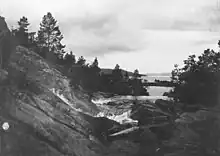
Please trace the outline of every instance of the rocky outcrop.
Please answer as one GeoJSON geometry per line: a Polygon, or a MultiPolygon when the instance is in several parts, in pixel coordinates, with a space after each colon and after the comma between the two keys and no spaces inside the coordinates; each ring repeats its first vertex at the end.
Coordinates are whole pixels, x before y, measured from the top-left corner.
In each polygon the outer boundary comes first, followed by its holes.
{"type": "MultiPolygon", "coordinates": [[[[50,64],[37,54],[34,52],[15,44],[7,49],[9,45],[4,42],[0,42],[1,51],[1,55],[9,51],[6,63],[8,68],[2,68],[5,66],[1,66],[0,71],[0,126],[1,126],[5,123],[9,123],[9,128],[7,129],[0,127],[1,147],[1,155],[8,156],[16,156],[20,155],[25,156],[40,156],[38,155],[57,156],[67,155],[76,156],[96,156],[103,155],[104,152],[109,151],[109,155],[111,155],[110,151],[105,149],[108,147],[103,146],[102,140],[104,136],[99,137],[98,132],[102,133],[113,126],[117,123],[107,119],[104,120],[92,117],[97,114],[99,110],[96,105],[88,101],[85,97],[83,92],[74,90],[69,87],[69,79],[63,75],[57,70],[55,65],[50,64]],[[14,52],[10,50],[14,48],[14,52]]],[[[6,24],[1,17],[0,22],[1,33],[6,28],[4,24],[6,24]]],[[[1,36],[2,41],[6,41],[7,36],[1,36]]],[[[14,44],[13,38],[7,38],[14,44]]]]}
{"type": "Polygon", "coordinates": [[[4,69],[8,67],[7,66],[10,56],[10,54],[14,52],[16,43],[15,41],[17,40],[12,39],[11,33],[9,29],[8,28],[7,23],[5,21],[4,17],[1,17],[0,15],[0,69],[4,69]]]}
{"type": "Polygon", "coordinates": [[[119,156],[128,155],[132,156],[136,154],[138,150],[138,144],[124,140],[112,140],[108,136],[110,133],[117,132],[119,127],[121,128],[119,123],[104,117],[94,117],[101,111],[96,105],[88,100],[85,92],[78,90],[74,90],[70,87],[68,78],[61,74],[56,66],[49,63],[37,54],[23,47],[14,45],[13,38],[9,38],[11,45],[11,49],[7,49],[8,44],[1,42],[0,44],[3,49],[2,53],[11,50],[5,63],[7,68],[0,68],[0,119],[1,155],[8,156],[16,156],[20,155],[25,156],[65,156],[100,156],[104,155],[109,156],[119,156]],[[2,127],[2,125],[9,125],[8,128],[2,127]]]}
{"type": "MultiPolygon", "coordinates": [[[[8,51],[6,60],[0,70],[0,155],[7,156],[94,156],[116,156],[173,155],[173,156],[186,155],[219,155],[220,151],[219,143],[220,137],[218,134],[220,128],[219,123],[219,108],[213,108],[213,110],[207,110],[196,107],[184,108],[189,113],[183,113],[181,104],[175,104],[164,100],[157,100],[155,103],[147,101],[138,102],[134,105],[132,102],[117,98],[112,102],[107,101],[105,105],[100,103],[96,105],[88,100],[86,93],[81,90],[74,90],[69,85],[69,79],[60,73],[56,66],[49,63],[34,52],[20,46],[16,46],[13,38],[9,37],[11,47],[7,49],[9,45],[4,42],[0,42],[1,54],[8,51]],[[106,115],[111,111],[115,116],[111,114],[112,121],[105,117],[97,117],[101,110],[106,115]],[[128,116],[134,120],[138,120],[139,125],[128,122],[128,116]],[[122,125],[115,121],[120,119],[122,125]],[[122,120],[126,116],[126,120],[122,120]]],[[[1,28],[1,18],[0,20],[0,30],[1,28]]],[[[102,97],[105,97],[103,93],[102,97]]]]}
{"type": "Polygon", "coordinates": [[[7,71],[8,72],[7,81],[4,81],[4,85],[0,85],[0,119],[1,123],[8,122],[11,127],[7,130],[1,129],[1,155],[21,155],[25,156],[36,155],[49,155],[53,156],[68,155],[96,155],[94,156],[100,155],[101,147],[102,147],[99,141],[95,142],[90,140],[90,133],[89,129],[92,129],[93,124],[84,119],[80,112],[81,111],[91,115],[97,112],[98,110],[94,104],[90,103],[84,99],[80,99],[75,96],[68,84],[68,79],[60,74],[57,70],[47,63],[38,55],[22,47],[18,46],[15,53],[11,54],[10,62],[7,71]],[[94,145],[99,152],[89,149],[94,145]],[[58,95],[63,95],[62,98],[58,95]]]}

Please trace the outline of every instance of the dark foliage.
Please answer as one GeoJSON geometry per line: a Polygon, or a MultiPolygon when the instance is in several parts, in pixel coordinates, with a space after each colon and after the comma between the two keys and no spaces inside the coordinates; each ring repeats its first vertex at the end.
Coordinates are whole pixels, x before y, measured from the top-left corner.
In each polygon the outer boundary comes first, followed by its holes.
{"type": "Polygon", "coordinates": [[[134,96],[143,95],[149,95],[146,89],[142,83],[140,79],[140,75],[138,70],[135,70],[134,73],[128,72],[120,68],[121,67],[117,64],[113,70],[110,70],[110,73],[103,73],[99,65],[97,57],[91,64],[88,64],[83,56],[80,56],[76,61],[76,57],[72,51],[68,52],[64,51],[65,46],[61,42],[63,38],[56,20],[49,11],[47,14],[43,16],[42,21],[40,24],[40,28],[36,36],[36,32],[28,32],[28,27],[30,24],[27,18],[23,16],[18,22],[18,28],[13,30],[12,29],[12,33],[18,40],[20,45],[22,45],[33,50],[50,62],[55,64],[55,65],[59,66],[60,71],[71,79],[71,86],[78,88],[80,86],[87,90],[90,93],[100,91],[123,95],[136,95],[134,96]]]}
{"type": "Polygon", "coordinates": [[[7,23],[6,23],[4,18],[0,16],[1,27],[0,30],[0,69],[3,68],[1,69],[6,69],[8,65],[11,54],[15,51],[16,43],[16,41],[12,34],[8,28],[7,23]]]}
{"type": "Polygon", "coordinates": [[[13,33],[15,37],[16,37],[19,42],[19,44],[23,46],[28,47],[29,42],[28,39],[28,28],[30,24],[28,21],[27,17],[23,16],[18,22],[18,28],[13,30],[13,33]]]}
{"type": "Polygon", "coordinates": [[[140,79],[137,79],[134,75],[134,78],[130,79],[125,75],[123,75],[119,66],[120,65],[116,65],[116,67],[112,72],[111,74],[103,74],[102,75],[101,70],[98,66],[98,61],[96,57],[94,61],[91,65],[87,65],[85,59],[81,56],[75,65],[73,61],[71,67],[69,70],[68,74],[72,81],[71,82],[72,86],[76,87],[80,85],[84,87],[84,88],[93,92],[97,91],[110,92],[115,94],[124,95],[136,95],[134,96],[143,95],[149,95],[149,94],[142,83],[140,79]]]}
{"type": "Polygon", "coordinates": [[[57,22],[50,12],[49,12],[42,18],[42,22],[40,24],[40,29],[38,32],[37,40],[37,44],[40,49],[39,54],[40,52],[42,56],[48,55],[43,53],[54,53],[56,54],[58,58],[62,58],[64,53],[65,53],[64,49],[65,47],[66,46],[61,43],[63,36],[60,30],[58,25],[57,27],[57,22]],[[46,52],[45,50],[46,48],[46,52]]]}
{"type": "Polygon", "coordinates": [[[184,61],[184,67],[179,69],[177,65],[175,65],[175,69],[172,72],[172,76],[171,78],[173,83],[175,87],[174,88],[169,94],[169,96],[174,97],[175,101],[180,101],[189,104],[200,104],[208,106],[212,106],[218,103],[219,84],[220,72],[219,74],[220,66],[220,53],[209,49],[208,49],[203,52],[203,54],[196,59],[196,55],[190,55],[187,60],[184,61]]]}
{"type": "Polygon", "coordinates": [[[150,86],[159,86],[168,87],[172,87],[175,85],[170,81],[163,81],[155,79],[155,81],[150,83],[147,83],[149,87],[150,86]]]}

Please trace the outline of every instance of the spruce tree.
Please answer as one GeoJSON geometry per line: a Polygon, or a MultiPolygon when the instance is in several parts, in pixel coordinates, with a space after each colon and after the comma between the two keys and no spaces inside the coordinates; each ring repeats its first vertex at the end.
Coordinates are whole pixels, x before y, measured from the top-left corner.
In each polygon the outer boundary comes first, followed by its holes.
{"type": "Polygon", "coordinates": [[[18,39],[20,44],[27,47],[28,45],[28,27],[30,24],[28,21],[27,17],[23,16],[18,22],[18,29],[14,30],[15,35],[17,39],[18,39]]]}
{"type": "Polygon", "coordinates": [[[81,66],[86,66],[86,61],[82,55],[81,57],[79,57],[76,64],[80,65],[81,66]]]}
{"type": "Polygon", "coordinates": [[[115,67],[112,71],[113,81],[116,82],[118,82],[122,80],[123,79],[122,70],[121,70],[119,65],[117,63],[115,67]]]}
{"type": "Polygon", "coordinates": [[[129,80],[129,76],[127,71],[126,70],[124,77],[124,78],[127,82],[129,80]]]}
{"type": "Polygon", "coordinates": [[[120,67],[117,63],[114,69],[115,70],[119,70],[120,68],[120,67]]]}
{"type": "Polygon", "coordinates": [[[96,57],[90,67],[93,67],[91,68],[96,67],[98,68],[98,63],[99,65],[98,61],[97,57],[96,57]]]}
{"type": "Polygon", "coordinates": [[[26,34],[28,31],[28,27],[30,24],[28,21],[27,17],[24,16],[21,18],[20,19],[18,22],[19,27],[18,30],[21,31],[25,32],[26,34]]]}
{"type": "Polygon", "coordinates": [[[58,25],[57,27],[57,22],[50,12],[47,13],[47,14],[43,16],[42,21],[40,24],[40,29],[38,32],[38,36],[37,41],[39,48],[40,46],[41,52],[47,53],[47,52],[56,54],[58,57],[62,57],[64,53],[65,44],[64,46],[61,42],[63,38],[63,36],[60,30],[58,25]]]}
{"type": "Polygon", "coordinates": [[[141,80],[137,79],[139,78],[139,72],[137,68],[135,71],[134,69],[132,81],[133,95],[135,96],[135,100],[136,100],[136,96],[140,95],[142,86],[141,80]]]}
{"type": "Polygon", "coordinates": [[[139,73],[138,69],[136,69],[133,74],[133,78],[136,79],[139,77],[139,73]]]}
{"type": "Polygon", "coordinates": [[[69,53],[67,53],[64,58],[64,65],[69,68],[76,63],[76,59],[75,56],[72,51],[68,54],[69,53]]]}

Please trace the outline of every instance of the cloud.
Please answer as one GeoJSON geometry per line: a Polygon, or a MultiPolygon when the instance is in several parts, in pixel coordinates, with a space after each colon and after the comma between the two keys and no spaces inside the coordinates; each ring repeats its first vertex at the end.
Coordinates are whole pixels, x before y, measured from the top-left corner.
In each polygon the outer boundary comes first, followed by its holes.
{"type": "Polygon", "coordinates": [[[120,53],[123,52],[132,52],[138,49],[133,49],[130,47],[125,45],[115,44],[111,44],[113,45],[105,44],[107,45],[91,46],[71,46],[73,51],[74,52],[81,55],[85,56],[90,57],[94,56],[94,54],[97,56],[105,56],[103,55],[111,53],[112,54],[120,52],[120,53]]]}
{"type": "Polygon", "coordinates": [[[111,23],[111,21],[114,17],[109,15],[101,16],[91,16],[89,15],[84,18],[77,20],[76,20],[73,22],[71,23],[74,25],[78,25],[84,30],[99,29],[103,29],[105,25],[106,24],[111,23]]]}
{"type": "MultiPolygon", "coordinates": [[[[219,32],[210,31],[208,32],[203,32],[202,35],[198,36],[197,40],[196,40],[190,44],[193,46],[197,46],[206,45],[214,44],[217,45],[219,38],[220,40],[219,36],[219,32]]],[[[208,48],[207,46],[206,48],[208,48]]]]}
{"type": "Polygon", "coordinates": [[[193,31],[191,30],[198,31],[203,31],[201,30],[207,31],[208,29],[208,28],[203,26],[202,24],[201,26],[201,23],[197,21],[185,20],[177,20],[175,21],[174,21],[171,27],[170,28],[170,29],[175,30],[180,30],[184,31],[188,30],[193,31]]]}
{"type": "Polygon", "coordinates": [[[93,32],[94,34],[102,36],[102,35],[106,35],[110,34],[117,25],[118,24],[117,17],[111,14],[104,15],[100,15],[88,14],[84,17],[80,18],[73,18],[65,20],[61,20],[60,25],[65,33],[68,34],[76,28],[79,28],[86,33],[89,32],[93,32]]]}
{"type": "Polygon", "coordinates": [[[29,19],[33,30],[37,31],[40,22],[44,14],[50,11],[57,20],[61,30],[64,35],[64,42],[67,46],[68,50],[72,50],[77,55],[83,55],[86,57],[93,57],[98,56],[103,57],[108,56],[109,58],[101,62],[103,66],[122,62],[121,64],[129,68],[130,62],[133,58],[140,59],[135,67],[143,70],[147,68],[150,70],[164,70],[169,68],[182,59],[187,56],[189,51],[197,51],[202,52],[204,47],[214,43],[218,36],[213,32],[220,31],[220,15],[218,9],[216,9],[216,0],[202,0],[134,0],[65,0],[61,1],[55,0],[40,0],[36,1],[26,0],[8,0],[1,2],[1,12],[7,19],[17,21],[21,16],[26,15],[29,19]],[[158,62],[163,62],[162,66],[158,62]],[[156,63],[153,67],[154,61],[156,63]]]}
{"type": "Polygon", "coordinates": [[[218,19],[220,23],[220,20],[219,9],[216,9],[216,5],[215,1],[210,1],[206,0],[196,1],[198,0],[191,1],[185,0],[187,1],[176,0],[178,1],[172,2],[173,4],[171,5],[168,4],[159,8],[155,14],[153,14],[153,17],[147,17],[145,20],[143,29],[160,30],[171,30],[192,31],[207,31],[215,28],[218,22],[217,23],[218,19]]]}
{"type": "Polygon", "coordinates": [[[128,52],[137,50],[138,49],[133,49],[128,46],[117,44],[119,45],[116,44],[112,45],[106,46],[106,50],[109,51],[117,51],[128,52]]]}
{"type": "MultiPolygon", "coordinates": [[[[204,45],[216,43],[217,45],[219,38],[212,38],[210,39],[202,39],[198,41],[196,41],[192,44],[199,46],[197,45],[204,45]]],[[[208,47],[207,46],[207,48],[208,48],[208,47]]]]}
{"type": "Polygon", "coordinates": [[[64,21],[60,21],[60,27],[62,31],[65,35],[65,41],[70,49],[78,54],[82,54],[82,52],[85,56],[96,55],[102,55],[107,53],[116,52],[131,52],[139,49],[144,47],[144,43],[142,39],[142,34],[143,36],[142,30],[131,26],[122,24],[118,14],[111,13],[113,14],[98,15],[96,14],[88,14],[84,17],[75,19],[71,19],[64,21]]]}

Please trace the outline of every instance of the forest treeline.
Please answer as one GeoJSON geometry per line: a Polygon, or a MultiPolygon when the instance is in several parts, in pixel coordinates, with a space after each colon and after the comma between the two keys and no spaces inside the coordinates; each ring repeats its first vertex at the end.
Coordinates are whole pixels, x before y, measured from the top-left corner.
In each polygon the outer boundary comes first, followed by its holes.
{"type": "MultiPolygon", "coordinates": [[[[71,86],[76,88],[80,86],[91,92],[100,91],[123,95],[149,95],[145,86],[147,82],[142,83],[138,70],[134,70],[133,76],[128,76],[128,73],[122,71],[119,65],[117,64],[111,73],[106,74],[102,72],[96,57],[90,65],[83,56],[77,58],[72,51],[65,51],[65,46],[61,42],[64,37],[63,36],[59,28],[57,21],[49,11],[47,14],[43,16],[38,32],[29,32],[28,28],[30,25],[26,16],[19,19],[17,28],[13,28],[11,32],[18,40],[20,45],[22,45],[34,51],[47,60],[52,62],[58,66],[64,74],[68,76],[71,80],[71,86]]],[[[189,104],[200,104],[209,106],[217,104],[219,101],[218,97],[220,89],[220,82],[219,84],[220,76],[220,53],[210,49],[206,49],[200,56],[191,55],[184,61],[184,65],[181,69],[178,65],[174,65],[174,70],[172,71],[171,82],[164,81],[164,82],[157,80],[155,83],[167,86],[173,86],[174,90],[164,94],[171,97],[176,101],[177,101],[189,104]]]]}
{"type": "MultiPolygon", "coordinates": [[[[172,72],[171,81],[174,86],[174,87],[175,88],[168,93],[165,94],[167,95],[174,98],[175,101],[179,101],[191,105],[196,105],[213,106],[219,103],[220,97],[220,53],[210,49],[206,49],[200,56],[196,57],[196,55],[191,55],[185,60],[184,61],[184,65],[182,68],[177,65],[178,64],[174,65],[174,69],[172,72]]],[[[220,46],[220,42],[218,42],[219,47],[220,46]]]]}
{"type": "Polygon", "coordinates": [[[149,95],[146,88],[141,81],[139,72],[136,68],[132,76],[129,76],[127,72],[122,72],[122,70],[117,63],[115,67],[112,72],[107,74],[102,72],[99,66],[98,59],[96,57],[91,64],[87,63],[86,59],[82,56],[77,58],[72,51],[65,51],[65,45],[61,43],[64,37],[61,32],[57,21],[49,11],[42,19],[39,30],[36,32],[30,32],[28,28],[29,28],[30,24],[27,17],[23,16],[17,23],[16,27],[12,28],[11,32],[16,38],[19,42],[19,44],[32,50],[47,60],[57,65],[58,69],[64,74],[70,78],[72,87],[77,88],[80,86],[87,90],[89,92],[93,92],[100,91],[107,92],[115,94],[124,95],[149,95]]]}

